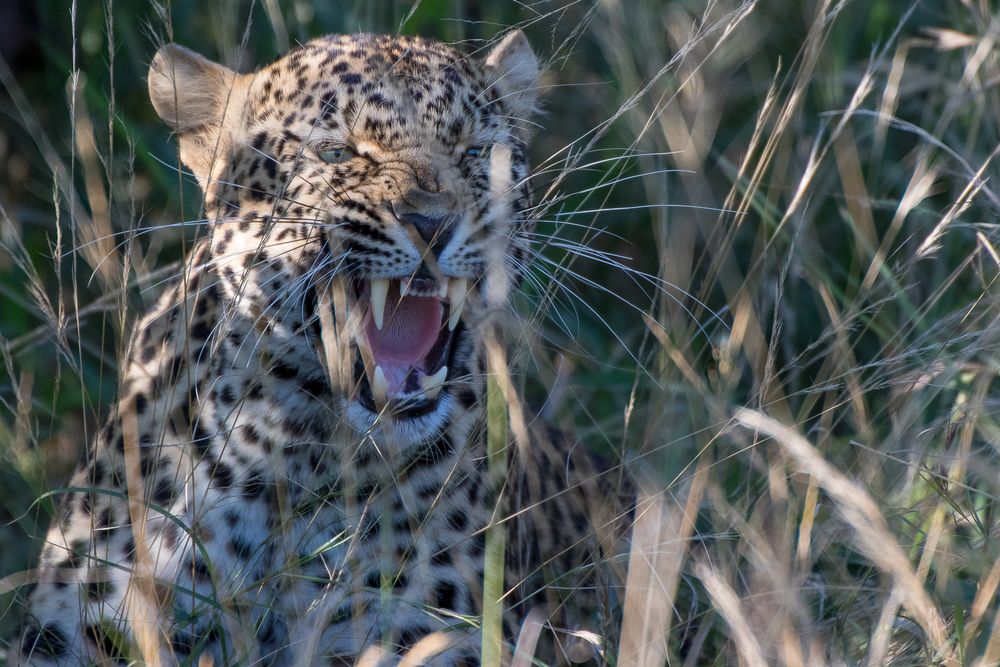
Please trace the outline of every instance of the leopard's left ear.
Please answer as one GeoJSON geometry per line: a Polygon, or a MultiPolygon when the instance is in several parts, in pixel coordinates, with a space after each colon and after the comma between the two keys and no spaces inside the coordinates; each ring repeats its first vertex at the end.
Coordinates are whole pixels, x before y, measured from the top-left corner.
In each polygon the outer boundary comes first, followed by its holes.
{"type": "Polygon", "coordinates": [[[494,85],[500,90],[500,96],[512,111],[515,117],[526,119],[530,117],[535,109],[539,76],[539,66],[538,61],[523,31],[517,30],[507,35],[495,46],[490,51],[485,60],[486,66],[492,70],[494,85]]]}

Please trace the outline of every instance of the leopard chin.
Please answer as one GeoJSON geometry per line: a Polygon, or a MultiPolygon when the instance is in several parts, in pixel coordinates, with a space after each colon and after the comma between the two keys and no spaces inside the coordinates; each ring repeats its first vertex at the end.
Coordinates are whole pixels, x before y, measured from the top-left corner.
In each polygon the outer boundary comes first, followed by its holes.
{"type": "Polygon", "coordinates": [[[387,443],[397,452],[427,443],[439,437],[452,422],[457,402],[451,393],[441,393],[430,408],[417,415],[400,418],[388,417],[369,408],[357,399],[344,399],[347,404],[344,411],[349,425],[358,434],[371,436],[381,442],[387,443]]]}

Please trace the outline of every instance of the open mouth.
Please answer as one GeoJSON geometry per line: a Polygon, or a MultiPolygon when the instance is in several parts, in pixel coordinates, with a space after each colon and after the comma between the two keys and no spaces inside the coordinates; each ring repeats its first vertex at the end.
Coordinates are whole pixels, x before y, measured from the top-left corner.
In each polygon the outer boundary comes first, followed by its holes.
{"type": "Polygon", "coordinates": [[[358,399],[365,408],[394,419],[415,418],[433,411],[448,388],[449,374],[455,367],[456,344],[463,330],[462,315],[468,290],[468,279],[451,278],[445,282],[427,278],[411,277],[399,279],[374,279],[354,282],[354,290],[359,304],[368,306],[362,318],[361,330],[357,337],[358,351],[354,372],[358,399]]]}

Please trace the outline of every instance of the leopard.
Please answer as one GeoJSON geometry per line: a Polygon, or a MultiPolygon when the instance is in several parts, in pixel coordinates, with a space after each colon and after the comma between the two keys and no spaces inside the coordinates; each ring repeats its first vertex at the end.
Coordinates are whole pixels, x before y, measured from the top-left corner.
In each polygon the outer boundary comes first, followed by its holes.
{"type": "MultiPolygon", "coordinates": [[[[175,279],[136,324],[129,338],[111,416],[89,445],[47,532],[20,631],[8,659],[11,665],[147,664],[248,665],[477,665],[483,658],[484,585],[490,531],[503,528],[502,660],[508,664],[529,617],[549,628],[584,628],[607,611],[598,566],[608,560],[609,542],[594,526],[614,526],[622,515],[600,463],[579,443],[517,407],[501,325],[531,257],[532,195],[528,148],[534,134],[541,66],[524,33],[516,29],[476,52],[421,37],[372,34],[327,35],[307,42],[251,73],[240,73],[172,42],[159,47],[148,69],[151,105],[177,139],[179,162],[203,193],[201,231],[175,279]],[[490,451],[489,395],[506,405],[499,449],[490,451]]],[[[599,650],[574,659],[556,637],[552,660],[599,660],[599,650]]]]}

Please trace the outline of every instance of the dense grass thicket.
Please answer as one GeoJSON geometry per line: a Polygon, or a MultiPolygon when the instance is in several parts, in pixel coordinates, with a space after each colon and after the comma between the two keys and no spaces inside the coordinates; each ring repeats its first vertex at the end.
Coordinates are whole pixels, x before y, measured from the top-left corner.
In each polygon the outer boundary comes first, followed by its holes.
{"type": "Polygon", "coordinates": [[[132,321],[152,302],[201,228],[197,186],[179,167],[171,138],[148,104],[144,75],[158,44],[173,40],[244,72],[317,34],[363,30],[421,34],[479,50],[508,28],[522,26],[545,63],[543,106],[532,150],[538,203],[537,262],[505,325],[511,365],[524,398],[588,448],[622,464],[639,489],[631,541],[612,562],[614,616],[604,620],[603,657],[617,665],[1000,665],[1000,567],[998,418],[1000,227],[1000,13],[992,0],[551,0],[483,3],[474,0],[278,1],[6,0],[0,12],[0,510],[0,655],[13,634],[32,567],[62,486],[107,412],[132,321]]]}

